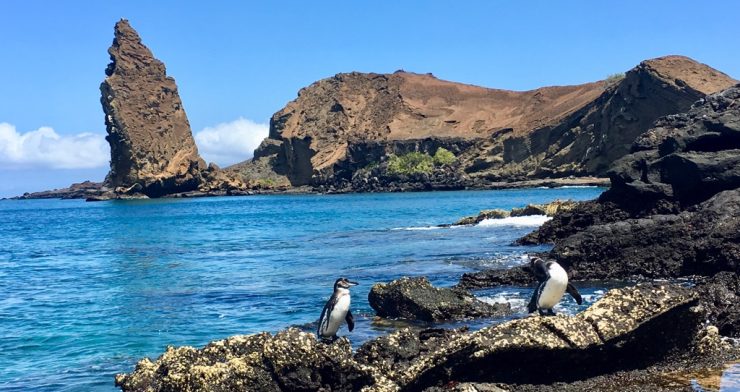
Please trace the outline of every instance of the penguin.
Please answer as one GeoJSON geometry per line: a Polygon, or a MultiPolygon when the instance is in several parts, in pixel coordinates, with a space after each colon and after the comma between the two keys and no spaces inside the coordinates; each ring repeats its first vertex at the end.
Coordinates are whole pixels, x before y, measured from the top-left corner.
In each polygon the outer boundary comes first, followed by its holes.
{"type": "Polygon", "coordinates": [[[578,305],[582,304],[582,298],[579,292],[572,284],[568,282],[568,276],[565,270],[557,262],[550,260],[545,261],[535,256],[530,262],[530,266],[538,282],[527,308],[529,313],[538,310],[540,315],[555,315],[553,307],[559,303],[565,292],[568,292],[576,301],[578,305]]]}
{"type": "Polygon", "coordinates": [[[354,329],[354,322],[350,307],[351,302],[349,288],[358,285],[358,283],[350,281],[346,278],[342,277],[335,281],[333,294],[327,302],[324,307],[319,320],[317,332],[318,337],[324,341],[333,341],[337,339],[336,334],[343,320],[347,322],[348,328],[350,332],[354,329]]]}

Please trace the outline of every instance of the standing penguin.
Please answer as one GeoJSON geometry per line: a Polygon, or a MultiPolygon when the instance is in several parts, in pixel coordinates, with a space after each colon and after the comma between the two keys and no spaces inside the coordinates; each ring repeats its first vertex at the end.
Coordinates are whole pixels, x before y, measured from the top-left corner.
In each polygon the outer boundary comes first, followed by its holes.
{"type": "Polygon", "coordinates": [[[351,281],[343,277],[336,280],[334,286],[334,292],[323,308],[319,321],[317,332],[320,339],[326,341],[333,341],[337,339],[336,334],[342,322],[346,320],[350,333],[354,327],[354,321],[350,309],[350,295],[349,288],[359,284],[351,281]]]}
{"type": "Polygon", "coordinates": [[[566,291],[574,298],[579,305],[582,304],[582,298],[580,294],[572,284],[568,282],[568,276],[566,272],[557,262],[549,260],[545,261],[535,256],[531,261],[530,266],[538,282],[527,308],[529,313],[539,310],[540,315],[554,315],[553,307],[558,304],[566,291]]]}

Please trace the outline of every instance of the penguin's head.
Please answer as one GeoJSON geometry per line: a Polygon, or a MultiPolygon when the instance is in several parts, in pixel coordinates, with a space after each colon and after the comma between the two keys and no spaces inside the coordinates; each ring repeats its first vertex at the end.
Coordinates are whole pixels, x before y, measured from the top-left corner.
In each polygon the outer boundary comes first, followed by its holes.
{"type": "Polygon", "coordinates": [[[547,268],[547,267],[549,263],[541,258],[536,256],[530,258],[530,267],[535,271],[538,267],[543,268],[547,268]]]}
{"type": "Polygon", "coordinates": [[[358,285],[358,283],[356,282],[350,281],[346,278],[345,277],[341,277],[335,281],[334,288],[335,290],[341,288],[345,289],[349,289],[350,287],[358,285]]]}
{"type": "Polygon", "coordinates": [[[550,266],[555,262],[546,260],[535,256],[530,258],[530,263],[529,267],[532,273],[539,282],[543,281],[547,279],[550,266]]]}

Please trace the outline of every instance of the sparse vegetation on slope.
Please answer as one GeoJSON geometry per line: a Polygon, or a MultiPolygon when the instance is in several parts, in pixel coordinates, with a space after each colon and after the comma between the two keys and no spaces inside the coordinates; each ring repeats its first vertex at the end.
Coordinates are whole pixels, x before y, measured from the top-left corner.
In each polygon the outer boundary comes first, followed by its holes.
{"type": "Polygon", "coordinates": [[[446,149],[442,147],[438,148],[433,157],[433,161],[435,165],[439,166],[450,165],[457,161],[457,157],[453,153],[446,149]]]}
{"type": "Polygon", "coordinates": [[[456,162],[457,158],[453,153],[446,149],[439,147],[433,156],[422,152],[412,152],[401,155],[397,155],[393,154],[389,156],[387,167],[388,174],[400,175],[431,174],[435,167],[446,166],[450,165],[456,162]]]}

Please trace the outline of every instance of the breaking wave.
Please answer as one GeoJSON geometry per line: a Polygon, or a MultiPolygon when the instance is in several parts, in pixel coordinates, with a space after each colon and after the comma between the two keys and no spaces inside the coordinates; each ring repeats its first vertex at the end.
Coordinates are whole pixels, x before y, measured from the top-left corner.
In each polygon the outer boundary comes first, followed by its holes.
{"type": "Polygon", "coordinates": [[[485,227],[494,226],[529,226],[533,227],[540,226],[552,218],[545,215],[530,215],[532,216],[511,217],[495,219],[486,219],[480,222],[477,226],[485,227]]]}

